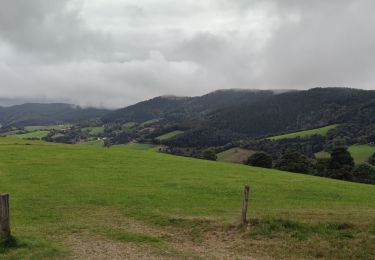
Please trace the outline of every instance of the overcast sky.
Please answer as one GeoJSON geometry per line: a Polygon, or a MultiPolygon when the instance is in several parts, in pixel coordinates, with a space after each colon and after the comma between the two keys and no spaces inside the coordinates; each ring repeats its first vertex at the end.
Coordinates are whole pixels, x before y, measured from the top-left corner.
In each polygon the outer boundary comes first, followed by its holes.
{"type": "Polygon", "coordinates": [[[88,106],[121,107],[159,95],[200,95],[217,89],[230,88],[271,89],[304,89],[320,86],[338,86],[375,89],[375,1],[369,0],[198,0],[0,0],[0,101],[12,99],[19,101],[67,102],[88,106]]]}

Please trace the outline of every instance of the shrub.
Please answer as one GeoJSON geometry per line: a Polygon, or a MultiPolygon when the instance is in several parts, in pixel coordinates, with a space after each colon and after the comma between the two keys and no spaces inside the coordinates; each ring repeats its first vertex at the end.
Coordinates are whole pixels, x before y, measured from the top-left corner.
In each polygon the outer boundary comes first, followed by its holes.
{"type": "Polygon", "coordinates": [[[330,163],[330,159],[328,158],[318,158],[314,164],[315,171],[315,175],[319,176],[326,177],[328,176],[328,172],[327,170],[330,163]]]}
{"type": "Polygon", "coordinates": [[[272,157],[269,155],[263,152],[257,152],[249,157],[247,163],[248,165],[257,167],[268,168],[272,168],[272,157]]]}
{"type": "Polygon", "coordinates": [[[274,167],[280,170],[299,173],[308,173],[311,165],[309,160],[303,155],[293,150],[289,150],[284,154],[283,154],[274,167]]]}
{"type": "Polygon", "coordinates": [[[331,159],[328,168],[328,177],[344,180],[353,180],[353,176],[352,172],[355,166],[353,157],[351,155],[345,147],[338,147],[340,148],[335,148],[331,154],[331,159]]]}
{"type": "Polygon", "coordinates": [[[375,152],[370,158],[368,161],[371,165],[375,166],[375,152]]]}
{"type": "Polygon", "coordinates": [[[208,160],[216,161],[217,160],[217,156],[214,150],[210,149],[206,150],[205,150],[202,155],[203,159],[208,160]]]}
{"type": "Polygon", "coordinates": [[[371,184],[375,184],[375,168],[365,163],[363,163],[359,165],[353,170],[353,180],[357,182],[359,182],[371,184]]]}

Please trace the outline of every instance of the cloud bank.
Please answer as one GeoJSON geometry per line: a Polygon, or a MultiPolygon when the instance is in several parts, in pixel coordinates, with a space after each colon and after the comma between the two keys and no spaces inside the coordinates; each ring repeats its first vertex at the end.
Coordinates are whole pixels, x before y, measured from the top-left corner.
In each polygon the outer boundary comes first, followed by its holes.
{"type": "Polygon", "coordinates": [[[370,0],[301,1],[297,0],[209,0],[203,1],[143,0],[1,0],[0,23],[0,100],[24,100],[68,102],[85,106],[98,106],[114,108],[124,106],[159,95],[198,95],[221,88],[302,89],[320,86],[338,86],[374,89],[375,77],[374,71],[375,35],[373,28],[375,2],[370,0]]]}

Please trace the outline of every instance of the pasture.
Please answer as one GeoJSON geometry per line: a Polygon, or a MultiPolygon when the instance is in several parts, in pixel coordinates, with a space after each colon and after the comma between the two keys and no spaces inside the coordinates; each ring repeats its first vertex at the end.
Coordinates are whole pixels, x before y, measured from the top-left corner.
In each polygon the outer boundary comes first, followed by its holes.
{"type": "MultiPolygon", "coordinates": [[[[362,163],[367,162],[370,157],[375,153],[375,146],[371,145],[353,145],[348,148],[348,150],[354,159],[355,163],[358,164],[362,163]]],[[[322,152],[317,153],[315,154],[316,158],[330,158],[330,154],[327,152],[322,151],[322,152]]]]}
{"type": "Polygon", "coordinates": [[[369,259],[375,257],[375,186],[366,185],[266,169],[166,155],[149,150],[121,149],[106,149],[76,145],[66,145],[23,140],[11,138],[0,138],[0,191],[11,193],[11,222],[13,234],[17,241],[12,247],[0,247],[0,259],[30,258],[35,259],[78,259],[151,258],[186,259],[217,258],[221,259],[254,257],[263,258],[358,258],[369,259]],[[242,201],[242,189],[245,184],[250,184],[250,226],[247,230],[239,227],[240,212],[242,201]]]}
{"type": "Polygon", "coordinates": [[[45,130],[37,130],[35,131],[23,134],[12,135],[12,137],[18,138],[21,139],[41,139],[49,134],[49,131],[45,130]]]}
{"type": "Polygon", "coordinates": [[[291,133],[275,136],[269,138],[267,138],[271,140],[290,139],[299,137],[301,138],[308,137],[312,135],[320,135],[325,136],[328,132],[328,131],[337,127],[337,125],[330,125],[325,127],[314,129],[302,131],[291,133]]]}
{"type": "Polygon", "coordinates": [[[40,130],[60,130],[68,128],[69,128],[73,125],[68,124],[64,124],[62,125],[57,125],[39,126],[28,126],[24,127],[25,131],[32,132],[40,130]]]}
{"type": "Polygon", "coordinates": [[[252,151],[245,149],[237,147],[235,147],[222,152],[217,154],[217,161],[221,162],[238,163],[245,163],[252,154],[254,154],[254,151],[252,151]]]}
{"type": "Polygon", "coordinates": [[[92,135],[94,135],[103,134],[105,130],[104,131],[104,127],[86,127],[81,129],[83,130],[81,131],[87,132],[92,135]]]}
{"type": "Polygon", "coordinates": [[[184,131],[176,130],[177,131],[173,131],[160,136],[156,138],[157,140],[161,141],[165,141],[170,139],[176,136],[180,135],[184,133],[184,131]]]}
{"type": "Polygon", "coordinates": [[[348,149],[357,164],[360,163],[367,162],[370,157],[375,153],[375,146],[373,145],[352,145],[354,146],[350,146],[349,149],[348,149]]]}

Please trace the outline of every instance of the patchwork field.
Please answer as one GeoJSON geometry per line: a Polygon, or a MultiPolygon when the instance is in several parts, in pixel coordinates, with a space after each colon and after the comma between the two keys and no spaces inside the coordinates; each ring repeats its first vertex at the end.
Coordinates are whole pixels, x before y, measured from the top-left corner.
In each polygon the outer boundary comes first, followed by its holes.
{"type": "Polygon", "coordinates": [[[0,259],[32,258],[36,259],[191,259],[312,258],[338,259],[349,258],[371,259],[375,257],[375,186],[352,183],[335,180],[226,163],[215,162],[172,156],[148,150],[122,149],[106,149],[74,145],[64,145],[0,137],[0,191],[11,194],[11,222],[13,234],[17,240],[10,248],[0,247],[0,259]],[[251,219],[249,228],[245,229],[238,227],[242,200],[242,189],[245,184],[250,184],[251,188],[249,215],[251,219]]]}
{"type": "Polygon", "coordinates": [[[284,139],[288,139],[300,137],[300,138],[307,137],[313,135],[320,135],[325,136],[328,132],[328,131],[337,127],[337,125],[330,125],[325,127],[314,129],[303,131],[286,134],[275,136],[269,138],[267,139],[275,140],[284,139]]]}

